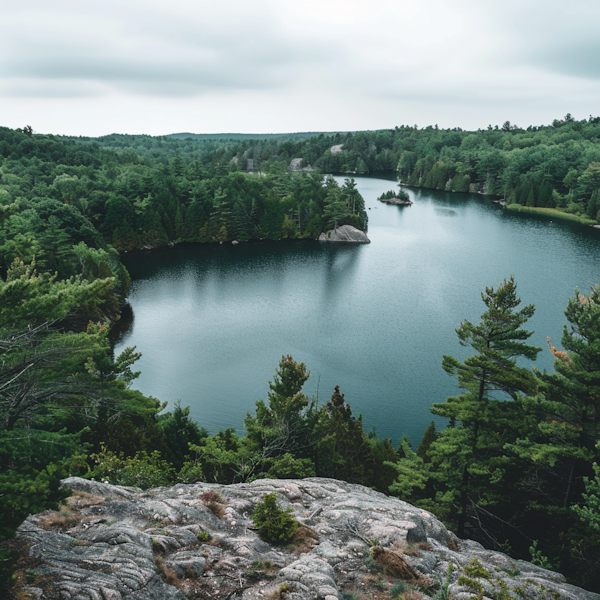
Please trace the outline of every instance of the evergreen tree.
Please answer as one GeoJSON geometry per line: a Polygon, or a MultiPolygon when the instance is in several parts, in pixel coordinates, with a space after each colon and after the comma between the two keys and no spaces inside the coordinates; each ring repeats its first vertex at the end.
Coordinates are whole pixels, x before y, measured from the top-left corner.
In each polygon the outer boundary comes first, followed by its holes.
{"type": "Polygon", "coordinates": [[[305,363],[298,363],[289,355],[282,357],[276,374],[273,380],[269,385],[268,404],[261,400],[256,403],[256,416],[247,415],[245,422],[248,438],[262,450],[265,457],[279,456],[289,452],[306,454],[309,443],[309,429],[306,417],[306,411],[310,403],[308,397],[302,392],[302,388],[309,376],[305,363]]]}
{"type": "Polygon", "coordinates": [[[507,442],[501,434],[503,422],[514,408],[508,400],[518,401],[523,393],[529,393],[537,387],[533,372],[517,365],[517,358],[535,359],[541,349],[524,343],[533,334],[521,327],[535,313],[533,304],[517,310],[520,300],[516,294],[516,285],[512,276],[496,289],[487,288],[482,297],[487,309],[477,326],[465,320],[456,331],[461,345],[472,347],[477,353],[462,362],[450,356],[444,356],[442,366],[447,373],[458,377],[459,386],[467,391],[464,395],[447,399],[445,403],[434,404],[432,410],[434,414],[448,418],[452,426],[441,434],[438,440],[431,445],[430,452],[435,466],[445,470],[449,487],[456,501],[458,535],[464,537],[468,507],[474,503],[471,493],[473,489],[472,475],[485,474],[491,456],[501,454],[503,444],[507,442]]]}
{"type": "Polygon", "coordinates": [[[428,451],[432,444],[437,438],[435,424],[433,420],[426,430],[420,443],[417,450],[416,454],[423,462],[427,463],[431,461],[428,455],[428,451]]]}
{"type": "Polygon", "coordinates": [[[344,395],[340,391],[339,386],[335,386],[333,395],[320,412],[319,420],[316,425],[317,453],[317,475],[341,479],[354,483],[369,485],[371,474],[376,467],[375,456],[372,448],[363,430],[362,423],[362,414],[356,419],[352,414],[351,408],[345,401],[344,395]]]}

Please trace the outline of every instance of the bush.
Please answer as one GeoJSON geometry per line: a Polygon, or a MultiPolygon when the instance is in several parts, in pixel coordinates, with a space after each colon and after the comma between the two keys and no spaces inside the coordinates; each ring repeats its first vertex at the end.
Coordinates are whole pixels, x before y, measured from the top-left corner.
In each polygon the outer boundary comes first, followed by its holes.
{"type": "Polygon", "coordinates": [[[276,503],[277,495],[275,492],[264,496],[263,501],[256,506],[251,516],[261,538],[269,543],[278,544],[285,544],[291,541],[299,525],[299,523],[290,515],[291,509],[285,511],[279,508],[276,503]]]}
{"type": "Polygon", "coordinates": [[[177,480],[179,483],[190,484],[205,480],[201,464],[197,461],[185,461],[177,476],[177,480]]]}
{"type": "Polygon", "coordinates": [[[407,584],[403,581],[402,580],[398,580],[392,587],[390,591],[391,596],[392,598],[396,598],[400,596],[404,593],[407,588],[407,584]]]}
{"type": "Polygon", "coordinates": [[[169,463],[161,459],[160,452],[155,451],[150,454],[139,452],[132,458],[124,458],[122,454],[110,451],[102,444],[100,453],[90,455],[96,464],[89,476],[117,485],[134,486],[144,489],[160,486],[167,486],[173,483],[175,476],[174,470],[169,463]]]}

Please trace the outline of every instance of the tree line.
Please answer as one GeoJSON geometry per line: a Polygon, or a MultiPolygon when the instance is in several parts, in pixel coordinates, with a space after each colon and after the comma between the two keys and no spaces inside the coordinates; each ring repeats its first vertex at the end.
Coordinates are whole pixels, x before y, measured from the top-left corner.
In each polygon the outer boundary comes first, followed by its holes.
{"type": "Polygon", "coordinates": [[[224,142],[196,141],[199,151],[190,155],[178,150],[186,145],[175,138],[165,142],[151,138],[150,150],[144,144],[145,136],[136,136],[134,144],[123,148],[117,143],[107,148],[98,143],[69,140],[0,128],[0,271],[5,276],[12,261],[18,258],[29,264],[35,259],[38,272],[57,273],[62,278],[100,274],[116,277],[122,286],[126,284],[115,249],[119,252],[158,247],[178,242],[220,242],[265,239],[316,239],[322,231],[347,223],[365,231],[368,223],[363,200],[350,178],[340,185],[331,176],[325,180],[318,172],[291,173],[272,164],[266,171],[253,174],[242,172],[237,164],[223,154],[224,142]]]}
{"type": "Polygon", "coordinates": [[[247,170],[250,164],[254,170],[286,169],[293,159],[301,159],[301,167],[314,168],[325,173],[350,174],[397,173],[403,183],[413,186],[460,192],[480,192],[501,197],[509,204],[523,205],[531,208],[550,208],[576,215],[590,222],[597,222],[600,209],[600,116],[578,121],[568,114],[548,125],[521,127],[509,122],[475,131],[465,131],[460,128],[441,129],[437,126],[420,127],[405,125],[386,130],[329,134],[315,134],[307,138],[227,139],[202,140],[194,139],[151,138],[147,136],[108,136],[91,140],[76,138],[80,144],[96,144],[108,148],[134,148],[141,156],[151,156],[164,151],[190,157],[214,155],[225,163],[234,162],[238,169],[247,170]]]}

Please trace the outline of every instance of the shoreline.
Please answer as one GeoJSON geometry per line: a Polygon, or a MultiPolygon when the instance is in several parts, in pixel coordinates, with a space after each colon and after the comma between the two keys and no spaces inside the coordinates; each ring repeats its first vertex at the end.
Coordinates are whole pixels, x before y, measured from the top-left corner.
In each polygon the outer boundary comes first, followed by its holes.
{"type": "Polygon", "coordinates": [[[597,227],[597,221],[562,211],[554,208],[534,207],[529,207],[513,203],[509,205],[505,206],[506,210],[515,213],[523,213],[535,215],[541,215],[578,223],[589,226],[597,227]]]}

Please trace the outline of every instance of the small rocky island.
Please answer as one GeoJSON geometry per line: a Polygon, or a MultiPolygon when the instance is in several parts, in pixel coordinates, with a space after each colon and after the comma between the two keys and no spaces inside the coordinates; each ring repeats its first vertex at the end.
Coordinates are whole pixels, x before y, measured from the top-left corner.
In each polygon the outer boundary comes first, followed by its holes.
{"type": "Polygon", "coordinates": [[[24,544],[24,556],[17,567],[18,598],[42,600],[297,600],[340,600],[344,597],[379,600],[401,597],[405,600],[428,600],[432,597],[453,600],[600,600],[599,595],[568,584],[563,575],[486,548],[474,541],[457,539],[432,513],[368,488],[331,479],[275,480],[261,479],[245,484],[223,485],[203,483],[151,489],[126,488],[72,477],[62,483],[72,494],[60,512],[48,511],[28,518],[18,530],[17,540],[24,544]],[[269,493],[280,508],[298,522],[292,542],[286,545],[274,545],[261,539],[251,517],[254,507],[269,493]]]}
{"type": "Polygon", "coordinates": [[[379,197],[378,200],[385,203],[389,204],[400,205],[412,205],[413,203],[410,199],[408,193],[403,190],[399,190],[397,191],[390,191],[386,192],[379,197]]]}
{"type": "Polygon", "coordinates": [[[343,225],[333,230],[323,233],[319,236],[318,241],[323,242],[333,242],[356,243],[370,243],[370,240],[364,232],[350,225],[343,225]]]}

